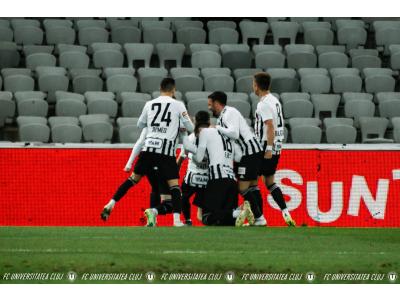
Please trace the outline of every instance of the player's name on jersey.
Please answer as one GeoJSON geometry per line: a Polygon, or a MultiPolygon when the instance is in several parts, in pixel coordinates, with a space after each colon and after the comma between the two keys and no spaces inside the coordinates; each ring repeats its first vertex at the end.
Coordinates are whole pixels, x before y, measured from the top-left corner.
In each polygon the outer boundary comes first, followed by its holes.
{"type": "Polygon", "coordinates": [[[161,127],[153,126],[152,128],[152,132],[155,133],[166,133],[167,131],[167,127],[161,127]]]}

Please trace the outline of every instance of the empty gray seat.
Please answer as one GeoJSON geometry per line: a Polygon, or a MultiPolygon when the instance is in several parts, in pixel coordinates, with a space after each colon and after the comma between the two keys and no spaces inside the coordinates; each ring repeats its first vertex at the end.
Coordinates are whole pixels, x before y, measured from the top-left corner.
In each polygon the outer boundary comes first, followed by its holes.
{"type": "Polygon", "coordinates": [[[222,75],[215,75],[207,77],[204,80],[204,86],[205,90],[209,90],[213,91],[214,90],[218,90],[228,92],[232,92],[234,87],[234,81],[232,77],[228,75],[224,75],[220,74],[222,75]]]}
{"type": "Polygon", "coordinates": [[[109,119],[108,115],[97,114],[95,115],[83,115],[79,117],[79,119],[82,125],[83,135],[84,141],[87,142],[101,143],[110,142],[112,138],[113,132],[113,127],[109,119]]]}
{"type": "Polygon", "coordinates": [[[19,65],[20,59],[20,55],[18,51],[16,43],[5,41],[0,41],[0,68],[9,68],[16,67],[19,65]]]}
{"type": "Polygon", "coordinates": [[[221,28],[225,28],[236,29],[236,23],[232,21],[225,21],[215,20],[211,20],[207,22],[207,27],[209,31],[213,30],[214,29],[221,28]]]}
{"type": "Polygon", "coordinates": [[[123,66],[124,58],[123,53],[117,50],[106,49],[102,49],[104,50],[98,50],[94,52],[93,57],[93,61],[95,68],[121,67],[123,66]]]}
{"type": "Polygon", "coordinates": [[[143,60],[146,68],[150,68],[150,62],[154,47],[152,44],[138,43],[130,43],[124,45],[124,48],[127,56],[128,62],[129,67],[133,68],[133,62],[139,60],[143,60]]]}
{"type": "Polygon", "coordinates": [[[134,76],[135,72],[135,69],[133,68],[118,68],[112,67],[110,68],[104,68],[103,71],[103,78],[107,78],[106,79],[114,75],[127,75],[134,76]]]}
{"type": "Polygon", "coordinates": [[[346,46],[347,49],[352,49],[356,48],[360,45],[365,45],[367,38],[367,32],[364,27],[361,20],[336,20],[337,31],[337,35],[338,43],[346,46]]]}
{"type": "Polygon", "coordinates": [[[160,66],[165,68],[166,66],[165,62],[168,60],[172,60],[176,62],[176,67],[181,67],[182,63],[183,56],[185,51],[185,45],[183,44],[163,43],[159,43],[156,45],[158,56],[159,56],[160,66]]]}
{"type": "Polygon", "coordinates": [[[261,52],[256,54],[255,59],[255,65],[257,68],[261,68],[265,69],[266,68],[283,68],[285,65],[286,57],[281,53],[273,51],[264,51],[266,52],[261,52]]]}
{"type": "Polygon", "coordinates": [[[392,69],[376,68],[365,68],[363,72],[365,76],[365,88],[366,92],[370,93],[387,92],[394,92],[395,86],[395,80],[392,76],[392,69]]]}
{"type": "Polygon", "coordinates": [[[359,74],[359,70],[354,68],[331,68],[330,72],[332,79],[332,87],[334,93],[355,92],[361,92],[362,86],[362,80],[359,74]]]}
{"type": "Polygon", "coordinates": [[[292,141],[293,143],[304,144],[318,144],[321,142],[322,132],[321,128],[315,126],[307,125],[303,125],[299,126],[296,126],[292,128],[291,129],[291,135],[292,141]]]}
{"type": "Polygon", "coordinates": [[[345,53],[346,51],[346,47],[342,45],[320,45],[316,46],[317,55],[320,55],[328,52],[332,52],[345,53]]]}
{"type": "Polygon", "coordinates": [[[84,29],[85,28],[105,28],[106,26],[106,22],[103,20],[99,20],[87,19],[85,20],[76,20],[76,26],[78,30],[84,29]]]}
{"type": "Polygon", "coordinates": [[[185,93],[189,91],[201,91],[203,88],[203,79],[198,75],[192,75],[186,74],[188,75],[182,75],[172,76],[175,80],[177,90],[182,91],[180,92],[185,93]]]}
{"type": "Polygon", "coordinates": [[[23,46],[23,50],[25,57],[26,57],[32,54],[39,53],[45,53],[50,54],[53,52],[54,48],[54,46],[50,45],[25,45],[23,46]]]}
{"type": "Polygon", "coordinates": [[[86,114],[87,110],[86,104],[84,102],[84,96],[80,94],[73,93],[60,91],[55,91],[56,101],[56,116],[67,116],[78,117],[86,114]]]}
{"type": "Polygon", "coordinates": [[[103,89],[103,82],[101,78],[97,76],[91,75],[80,75],[73,78],[73,89],[75,93],[78,93],[83,94],[88,91],[102,91],[103,89]]]}
{"type": "Polygon", "coordinates": [[[192,44],[204,44],[206,41],[206,32],[204,29],[195,27],[182,27],[184,28],[179,28],[176,33],[177,41],[179,43],[183,44],[185,47],[185,51],[186,55],[191,53],[190,46],[192,44]]]}
{"type": "MultiPolygon", "coordinates": [[[[378,103],[384,102],[388,100],[393,100],[400,101],[400,92],[378,92],[376,95],[376,99],[378,103]]],[[[372,99],[371,100],[372,102],[372,99]]]]}
{"type": "Polygon", "coordinates": [[[321,120],[318,118],[290,118],[288,122],[290,128],[298,127],[299,126],[303,126],[307,125],[308,126],[312,126],[319,127],[321,124],[321,120]]]}
{"type": "Polygon", "coordinates": [[[257,22],[242,20],[239,25],[241,31],[243,42],[243,43],[247,44],[249,39],[256,39],[258,40],[258,44],[264,44],[265,38],[267,34],[269,27],[268,23],[264,22],[257,22]]]}
{"type": "Polygon", "coordinates": [[[89,66],[89,57],[86,53],[79,51],[66,51],[61,53],[59,58],[60,62],[60,66],[68,69],[79,68],[88,68],[89,66]]]}
{"type": "Polygon", "coordinates": [[[75,45],[60,43],[61,44],[57,44],[55,48],[55,52],[61,54],[68,51],[75,51],[85,53],[87,52],[87,46],[75,45]]]}
{"type": "Polygon", "coordinates": [[[200,43],[190,44],[190,49],[192,54],[196,52],[205,50],[210,51],[211,51],[215,52],[219,54],[220,53],[219,48],[219,46],[214,44],[206,44],[200,43]]]}
{"type": "Polygon", "coordinates": [[[119,26],[115,27],[111,27],[111,41],[123,45],[127,43],[140,43],[141,39],[141,34],[142,34],[140,29],[133,26],[119,26]]]}
{"type": "Polygon", "coordinates": [[[70,78],[74,79],[75,78],[79,76],[97,76],[97,77],[101,75],[102,71],[98,69],[77,68],[76,68],[72,69],[70,69],[69,72],[70,78]]]}
{"type": "Polygon", "coordinates": [[[207,99],[198,99],[196,100],[191,100],[190,103],[189,101],[187,106],[188,112],[188,114],[193,117],[195,116],[198,111],[208,111],[208,103],[207,99]]]}
{"type": "Polygon", "coordinates": [[[374,23],[375,35],[375,41],[377,46],[383,48],[385,54],[389,54],[389,46],[395,44],[400,44],[400,22],[398,21],[375,21],[374,23]]]}
{"type": "Polygon", "coordinates": [[[333,44],[334,36],[330,23],[326,22],[305,22],[304,24],[303,22],[304,36],[304,42],[305,44],[309,44],[314,46],[323,45],[329,45],[333,44]]]}
{"type": "Polygon", "coordinates": [[[23,75],[31,77],[32,75],[32,70],[27,68],[4,68],[0,71],[4,79],[5,78],[9,76],[16,75],[23,75]]]}
{"type": "Polygon", "coordinates": [[[94,43],[98,42],[102,43],[106,43],[108,42],[109,34],[107,30],[103,28],[97,27],[85,27],[81,29],[80,29],[78,33],[79,44],[81,45],[88,46],[94,43]]]}
{"type": "Polygon", "coordinates": [[[310,101],[310,95],[307,93],[299,93],[293,92],[295,93],[282,93],[280,96],[281,101],[285,106],[285,103],[295,100],[305,100],[310,101]]]}
{"type": "Polygon", "coordinates": [[[314,52],[314,46],[305,44],[303,45],[286,45],[285,49],[287,56],[288,67],[296,69],[303,68],[315,68],[317,64],[317,58],[314,52]]]}
{"type": "Polygon", "coordinates": [[[0,40],[3,41],[12,42],[13,40],[13,36],[14,36],[13,32],[10,28],[6,27],[0,26],[0,40]]]}
{"type": "Polygon", "coordinates": [[[400,143],[400,117],[395,117],[391,119],[391,123],[393,124],[393,136],[394,140],[396,143],[400,143]]]}
{"type": "Polygon", "coordinates": [[[225,44],[237,44],[239,39],[239,35],[237,31],[235,29],[222,27],[220,28],[216,28],[209,31],[209,43],[212,44],[220,45],[225,44]]]}
{"type": "Polygon", "coordinates": [[[238,79],[244,77],[251,76],[253,76],[257,73],[262,72],[262,69],[260,68],[242,68],[238,69],[235,69],[233,72],[235,78],[238,79]]]}
{"type": "Polygon", "coordinates": [[[296,77],[296,71],[293,69],[274,68],[266,70],[270,74],[271,78],[271,91],[276,93],[293,92],[298,92],[300,85],[299,81],[296,77]]]}
{"type": "Polygon", "coordinates": [[[67,71],[63,68],[57,67],[37,67],[36,72],[38,76],[38,83],[40,91],[47,93],[47,99],[50,103],[55,102],[55,91],[67,91],[69,86],[69,78],[65,75],[67,71]]]}
{"type": "Polygon", "coordinates": [[[390,64],[391,68],[395,70],[399,70],[400,68],[400,45],[398,44],[394,45],[390,45],[389,47],[390,51],[390,64]]]}
{"type": "Polygon", "coordinates": [[[321,113],[325,113],[329,112],[330,113],[330,117],[336,117],[336,114],[339,106],[340,100],[341,99],[340,95],[328,94],[313,94],[311,97],[312,102],[314,105],[315,116],[316,118],[320,118],[321,113]]]}
{"type": "Polygon", "coordinates": [[[73,44],[75,41],[76,37],[76,33],[74,29],[70,27],[64,26],[50,26],[50,25],[46,27],[46,40],[47,44],[51,45],[64,44],[73,44]]]}
{"type": "Polygon", "coordinates": [[[141,114],[143,108],[147,101],[142,99],[135,99],[129,98],[124,100],[123,101],[121,107],[123,117],[133,117],[138,118],[141,114]]]}
{"type": "Polygon", "coordinates": [[[47,122],[46,118],[38,117],[32,117],[30,116],[28,117],[21,116],[17,118],[19,137],[20,141],[25,142],[37,142],[48,143],[50,135],[50,130],[48,126],[47,127],[47,122]]]}
{"type": "Polygon", "coordinates": [[[371,117],[360,117],[359,122],[361,131],[362,143],[392,143],[394,140],[384,138],[385,133],[388,126],[389,121],[385,118],[371,117]]]}
{"type": "Polygon", "coordinates": [[[338,52],[326,52],[319,55],[318,60],[319,67],[324,68],[330,69],[333,68],[345,68],[347,67],[349,62],[349,58],[344,53],[338,52]]]}
{"type": "Polygon", "coordinates": [[[324,118],[324,122],[326,129],[326,134],[327,142],[331,144],[351,144],[355,143],[357,135],[357,130],[353,126],[353,120],[346,118],[324,118]]]}
{"type": "Polygon", "coordinates": [[[52,55],[47,53],[36,53],[30,55],[26,57],[26,64],[27,68],[29,68],[33,70],[37,68],[35,67],[42,66],[55,66],[56,64],[56,60],[55,56],[52,55]]]}
{"type": "Polygon", "coordinates": [[[171,21],[167,21],[163,20],[162,21],[158,20],[142,20],[141,25],[141,26],[143,29],[154,28],[161,28],[170,29],[171,27],[171,21]]]}
{"type": "Polygon", "coordinates": [[[160,89],[160,84],[163,78],[167,76],[168,72],[166,69],[162,68],[140,68],[138,71],[139,76],[140,88],[141,92],[148,93],[152,93],[152,92],[160,89]]]}
{"type": "Polygon", "coordinates": [[[43,42],[43,31],[39,27],[33,26],[28,26],[19,26],[14,29],[14,39],[17,44],[30,45],[41,45],[43,42]]]}
{"type": "Polygon", "coordinates": [[[50,125],[51,131],[51,138],[53,142],[58,143],[80,143],[82,138],[82,130],[79,124],[78,118],[74,117],[50,117],[48,121],[50,125]]]}
{"type": "Polygon", "coordinates": [[[313,106],[311,102],[307,100],[299,99],[295,100],[292,100],[283,104],[283,115],[285,119],[288,119],[296,117],[299,118],[309,118],[312,116],[313,110],[313,106]]]}
{"type": "Polygon", "coordinates": [[[368,101],[372,102],[374,97],[372,94],[366,93],[359,93],[349,92],[345,92],[342,97],[343,101],[342,102],[346,103],[353,100],[361,100],[368,101]]]}
{"type": "Polygon", "coordinates": [[[299,24],[296,22],[287,22],[277,21],[279,22],[274,22],[270,23],[274,44],[279,44],[279,40],[282,39],[288,39],[290,40],[290,44],[295,44],[296,40],[296,37],[299,30],[299,24]]]}
{"type": "Polygon", "coordinates": [[[354,124],[358,129],[359,125],[359,118],[365,116],[369,117],[373,117],[375,112],[375,106],[372,102],[361,100],[353,100],[345,103],[344,110],[345,108],[345,116],[348,118],[353,118],[355,122],[354,124]]]}
{"type": "Polygon", "coordinates": [[[142,129],[137,127],[137,118],[126,117],[122,117],[117,119],[117,122],[119,130],[119,141],[122,143],[134,143],[139,139],[142,129]]]}
{"type": "Polygon", "coordinates": [[[353,57],[352,58],[352,67],[355,68],[359,69],[361,71],[365,68],[380,68],[382,64],[381,60],[379,57],[370,55],[361,55],[353,57]]]}
{"type": "Polygon", "coordinates": [[[18,113],[19,116],[34,116],[43,117],[47,116],[48,110],[48,104],[45,100],[46,94],[42,92],[26,91],[19,91],[15,93],[15,97],[17,105],[18,113]]]}
{"type": "Polygon", "coordinates": [[[25,75],[15,74],[17,75],[11,75],[4,78],[4,90],[7,91],[14,92],[12,93],[19,91],[33,91],[34,89],[34,80],[32,77],[25,75]]]}
{"type": "Polygon", "coordinates": [[[323,121],[325,128],[328,128],[334,126],[340,125],[344,125],[353,126],[354,124],[354,120],[350,118],[325,118],[323,121]]]}
{"type": "Polygon", "coordinates": [[[315,94],[329,93],[330,92],[331,82],[330,78],[328,76],[319,74],[320,75],[309,75],[301,78],[301,88],[302,92],[305,92],[315,94]]]}
{"type": "Polygon", "coordinates": [[[131,92],[122,92],[121,94],[121,98],[122,102],[128,100],[136,100],[136,99],[140,100],[147,101],[152,99],[151,95],[145,93],[131,92]]]}
{"type": "Polygon", "coordinates": [[[153,53],[156,53],[156,45],[159,43],[172,43],[173,41],[173,33],[170,29],[159,27],[152,27],[148,28],[144,28],[143,33],[143,39],[144,43],[148,43],[153,45],[154,46],[153,51],[153,53]]]}
{"type": "Polygon", "coordinates": [[[7,118],[13,118],[15,114],[16,105],[14,101],[12,99],[12,93],[10,92],[0,92],[0,127],[3,127],[5,122],[7,118]]]}
{"type": "Polygon", "coordinates": [[[207,102],[208,96],[213,92],[209,91],[191,91],[185,93],[185,97],[187,102],[188,103],[194,100],[197,100],[202,99],[202,100],[207,102]]]}
{"type": "Polygon", "coordinates": [[[228,100],[227,104],[235,108],[241,113],[244,118],[249,118],[250,116],[251,110],[251,106],[249,102],[238,99],[239,100],[228,100]]]}
{"type": "Polygon", "coordinates": [[[222,58],[220,54],[213,51],[205,50],[201,50],[203,51],[198,51],[192,54],[191,61],[191,66],[197,68],[217,67],[221,67],[222,58]]]}
{"type": "Polygon", "coordinates": [[[112,118],[114,118],[117,114],[118,109],[118,105],[115,99],[115,95],[110,92],[86,92],[85,97],[87,102],[88,114],[105,114],[112,118]]]}
{"type": "Polygon", "coordinates": [[[390,119],[394,117],[400,117],[400,101],[398,100],[387,100],[379,103],[379,108],[380,116],[383,117],[390,119]]]}
{"type": "Polygon", "coordinates": [[[250,68],[252,63],[252,57],[249,46],[244,44],[222,44],[220,47],[222,55],[223,66],[231,69],[246,68],[250,68]]]}
{"type": "Polygon", "coordinates": [[[119,103],[120,101],[120,93],[123,92],[135,92],[137,88],[137,80],[134,76],[125,74],[117,74],[110,77],[106,80],[107,91],[112,92],[117,94],[117,99],[119,103]]]}
{"type": "Polygon", "coordinates": [[[194,20],[174,20],[173,22],[173,26],[177,32],[179,29],[186,28],[203,28],[203,22],[194,20]]]}

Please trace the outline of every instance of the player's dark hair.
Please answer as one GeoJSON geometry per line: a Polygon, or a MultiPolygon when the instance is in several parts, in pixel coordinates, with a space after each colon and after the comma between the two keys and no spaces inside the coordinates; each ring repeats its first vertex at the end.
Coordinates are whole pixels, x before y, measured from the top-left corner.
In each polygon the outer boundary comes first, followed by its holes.
{"type": "Polygon", "coordinates": [[[216,91],[214,92],[207,97],[212,100],[214,102],[216,101],[225,106],[227,102],[227,96],[224,92],[220,91],[216,91]]]}
{"type": "Polygon", "coordinates": [[[202,127],[209,127],[210,125],[210,116],[208,112],[206,111],[198,111],[195,116],[195,131],[194,129],[196,136],[199,132],[199,129],[202,127]]]}
{"type": "Polygon", "coordinates": [[[254,75],[254,80],[259,89],[266,91],[270,89],[271,81],[271,77],[268,73],[264,72],[259,72],[254,75]]]}
{"type": "Polygon", "coordinates": [[[172,92],[175,87],[175,80],[172,78],[164,78],[161,82],[160,86],[160,90],[163,92],[172,92]]]}

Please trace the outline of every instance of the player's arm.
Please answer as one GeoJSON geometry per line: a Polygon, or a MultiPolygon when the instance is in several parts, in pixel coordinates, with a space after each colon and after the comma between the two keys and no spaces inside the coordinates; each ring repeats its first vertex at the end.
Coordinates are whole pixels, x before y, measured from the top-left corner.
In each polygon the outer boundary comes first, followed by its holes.
{"type": "Polygon", "coordinates": [[[197,150],[194,154],[193,152],[193,157],[194,161],[198,163],[202,162],[205,156],[206,151],[207,147],[207,138],[206,131],[203,129],[201,129],[199,135],[199,140],[197,148],[197,150]]]}
{"type": "Polygon", "coordinates": [[[235,140],[239,138],[239,123],[240,121],[238,117],[236,116],[231,112],[225,115],[224,122],[226,124],[227,128],[217,125],[215,128],[222,134],[230,138],[235,140]]]}
{"type": "Polygon", "coordinates": [[[268,159],[272,158],[272,153],[273,145],[275,137],[275,132],[274,128],[273,121],[272,119],[269,119],[264,122],[264,123],[267,127],[266,135],[267,145],[266,151],[264,155],[264,158],[268,159]]]}
{"type": "Polygon", "coordinates": [[[234,154],[234,161],[238,163],[240,162],[243,155],[243,153],[240,147],[235,143],[233,144],[234,154]]]}
{"type": "Polygon", "coordinates": [[[147,123],[148,107],[148,103],[146,103],[138,120],[137,125],[138,127],[143,129],[143,128],[147,127],[147,123]]]}
{"type": "Polygon", "coordinates": [[[147,128],[143,128],[141,134],[139,138],[136,142],[131,152],[131,154],[127,163],[124,169],[125,172],[129,172],[131,170],[132,166],[133,163],[136,157],[138,156],[142,149],[143,148],[147,133],[147,128]]]}
{"type": "Polygon", "coordinates": [[[191,120],[184,104],[179,102],[180,112],[179,114],[180,120],[189,133],[193,132],[194,130],[194,125],[191,120]]]}
{"type": "Polygon", "coordinates": [[[185,128],[181,128],[179,133],[180,139],[180,140],[182,144],[180,147],[180,153],[177,159],[177,163],[179,170],[180,168],[182,163],[186,158],[187,157],[183,143],[184,139],[184,138],[188,136],[185,128]]]}

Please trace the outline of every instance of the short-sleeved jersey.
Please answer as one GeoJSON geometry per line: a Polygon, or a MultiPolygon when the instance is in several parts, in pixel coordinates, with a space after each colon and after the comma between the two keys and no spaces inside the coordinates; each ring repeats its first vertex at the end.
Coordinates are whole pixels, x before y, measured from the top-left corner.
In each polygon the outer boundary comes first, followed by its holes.
{"type": "Polygon", "coordinates": [[[262,148],[248,124],[243,116],[236,108],[229,106],[225,106],[217,120],[217,125],[226,128],[236,131],[238,134],[238,138],[236,141],[240,147],[243,154],[243,156],[251,155],[262,151],[262,148]]]}
{"type": "Polygon", "coordinates": [[[161,96],[146,103],[140,116],[138,122],[138,127],[143,128],[147,127],[147,133],[143,149],[143,151],[157,153],[169,156],[175,156],[175,151],[177,138],[180,126],[184,125],[190,121],[187,111],[183,103],[167,96],[161,96]]]}
{"type": "Polygon", "coordinates": [[[282,147],[282,143],[284,139],[284,121],[281,104],[277,98],[271,94],[268,94],[262,98],[257,105],[256,113],[255,128],[255,133],[259,142],[264,146],[264,151],[266,150],[267,140],[266,134],[267,128],[265,121],[272,120],[274,128],[275,134],[273,149],[273,155],[281,154],[280,153],[282,147]]]}
{"type": "Polygon", "coordinates": [[[211,180],[223,178],[228,178],[235,179],[235,175],[233,169],[233,164],[235,156],[235,152],[240,152],[240,149],[232,140],[218,132],[218,130],[214,128],[205,128],[200,131],[199,138],[198,147],[205,147],[207,154],[208,152],[209,168],[209,179],[211,180]]]}
{"type": "MultiPolygon", "coordinates": [[[[188,157],[188,164],[187,169],[184,180],[186,184],[196,187],[203,187],[207,184],[208,178],[208,157],[207,153],[201,162],[196,162],[193,158],[193,154],[189,152],[188,157]]],[[[198,144],[198,140],[193,132],[188,138],[189,142],[197,146],[198,144]]]]}

